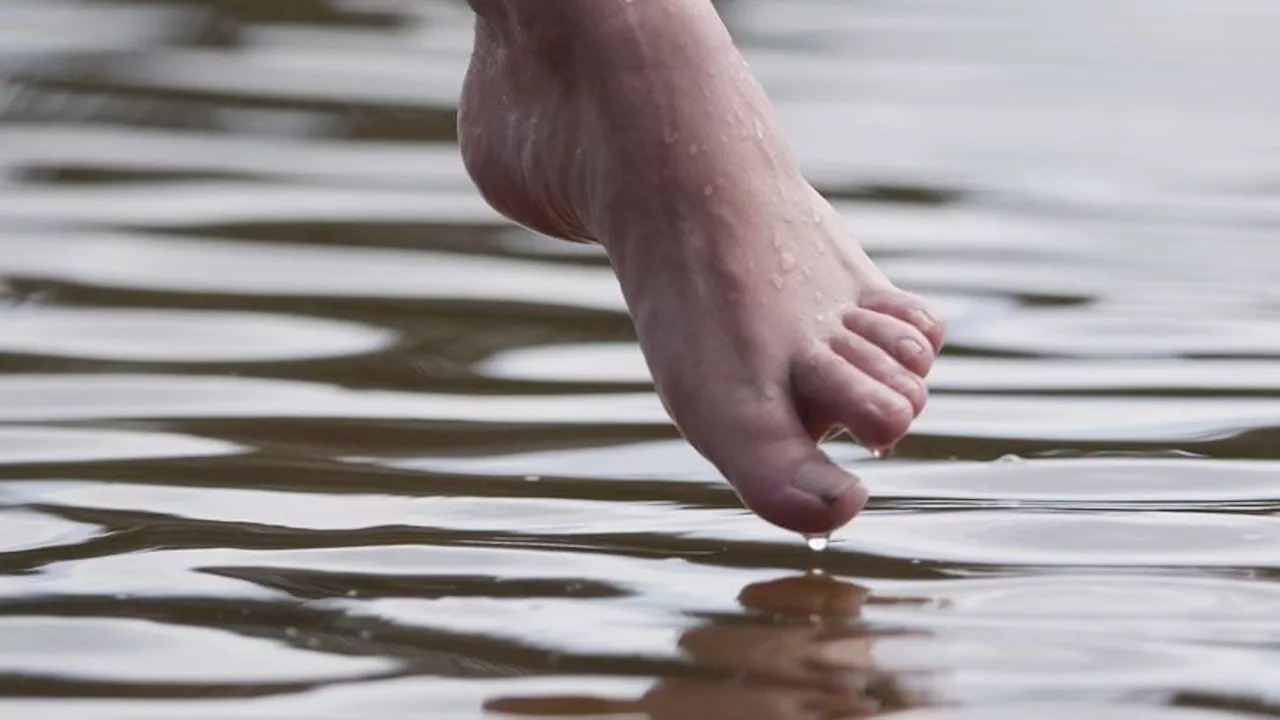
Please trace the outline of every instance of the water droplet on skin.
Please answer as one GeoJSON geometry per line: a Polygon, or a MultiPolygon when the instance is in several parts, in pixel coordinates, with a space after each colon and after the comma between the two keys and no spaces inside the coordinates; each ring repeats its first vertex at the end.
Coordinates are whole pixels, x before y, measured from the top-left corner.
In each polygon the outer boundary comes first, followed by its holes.
{"type": "Polygon", "coordinates": [[[781,265],[783,272],[789,272],[795,267],[797,262],[796,258],[793,254],[785,252],[781,254],[781,265]]]}
{"type": "Polygon", "coordinates": [[[758,118],[754,123],[754,128],[757,139],[764,139],[764,127],[762,122],[758,118]]]}
{"type": "Polygon", "coordinates": [[[664,133],[663,139],[665,143],[669,145],[673,144],[677,141],[679,137],[679,133],[673,130],[669,130],[664,133]]]}
{"type": "Polygon", "coordinates": [[[1025,462],[1025,459],[1015,454],[1005,454],[996,459],[995,463],[1006,464],[1015,464],[1025,462]]]}
{"type": "Polygon", "coordinates": [[[771,281],[775,288],[779,290],[783,289],[784,285],[784,281],[781,275],[775,273],[771,277],[771,281]]]}
{"type": "Polygon", "coordinates": [[[816,552],[822,552],[829,546],[829,535],[822,534],[820,535],[809,535],[805,536],[805,541],[810,550],[816,552]]]}
{"type": "Polygon", "coordinates": [[[715,187],[712,185],[707,185],[704,189],[704,195],[707,197],[711,197],[715,192],[715,187]]]}
{"type": "Polygon", "coordinates": [[[886,448],[875,448],[870,451],[872,456],[876,459],[885,459],[892,455],[893,451],[893,447],[888,447],[886,448]]]}

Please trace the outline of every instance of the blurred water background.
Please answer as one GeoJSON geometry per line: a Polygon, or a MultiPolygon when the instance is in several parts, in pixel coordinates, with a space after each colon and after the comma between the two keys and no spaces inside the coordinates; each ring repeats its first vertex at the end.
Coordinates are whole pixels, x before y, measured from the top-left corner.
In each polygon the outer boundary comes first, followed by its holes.
{"type": "Polygon", "coordinates": [[[904,718],[1202,718],[1280,715],[1280,44],[1280,5],[1272,0],[736,0],[718,5],[780,109],[806,169],[893,278],[938,300],[953,320],[949,346],[932,379],[933,403],[894,460],[877,461],[850,443],[831,447],[872,486],[874,505],[822,555],[743,512],[723,482],[674,433],[651,390],[612,276],[599,251],[540,238],[496,218],[471,187],[458,160],[453,116],[471,35],[465,3],[439,0],[0,0],[0,716],[7,718],[377,718],[509,716],[787,719],[849,717],[905,710],[904,718]]]}

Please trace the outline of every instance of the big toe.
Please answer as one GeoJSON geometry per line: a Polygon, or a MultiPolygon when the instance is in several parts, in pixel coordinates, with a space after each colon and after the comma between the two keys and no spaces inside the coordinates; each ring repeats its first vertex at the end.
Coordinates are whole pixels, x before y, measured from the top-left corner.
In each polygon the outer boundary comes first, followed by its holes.
{"type": "Polygon", "coordinates": [[[723,471],[746,506],[766,521],[788,530],[811,535],[828,533],[848,523],[867,504],[868,492],[857,478],[834,464],[818,446],[790,407],[779,409],[758,426],[741,432],[723,448],[708,448],[708,455],[723,471]],[[719,458],[717,450],[726,450],[719,458]]]}

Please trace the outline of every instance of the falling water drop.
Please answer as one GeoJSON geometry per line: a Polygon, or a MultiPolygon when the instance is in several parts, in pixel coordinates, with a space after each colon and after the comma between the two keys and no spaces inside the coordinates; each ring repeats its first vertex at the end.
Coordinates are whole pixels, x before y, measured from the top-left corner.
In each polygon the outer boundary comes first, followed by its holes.
{"type": "Polygon", "coordinates": [[[805,540],[807,545],[811,551],[818,552],[824,551],[829,546],[829,535],[825,534],[818,534],[814,535],[806,535],[805,540]]]}

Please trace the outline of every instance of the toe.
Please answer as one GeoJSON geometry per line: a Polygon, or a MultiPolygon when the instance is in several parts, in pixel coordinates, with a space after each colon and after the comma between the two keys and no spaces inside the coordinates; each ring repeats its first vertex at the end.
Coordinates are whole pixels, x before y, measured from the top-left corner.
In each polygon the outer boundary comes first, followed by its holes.
{"type": "Polygon", "coordinates": [[[800,419],[789,405],[779,402],[771,407],[762,409],[750,427],[738,429],[725,453],[716,453],[717,448],[708,448],[707,456],[721,468],[746,506],[766,521],[786,529],[805,534],[829,533],[850,521],[867,504],[867,492],[858,479],[833,463],[808,433],[800,419]]]}
{"type": "Polygon", "coordinates": [[[868,293],[862,296],[858,303],[861,308],[896,318],[918,330],[929,342],[935,353],[941,351],[946,333],[945,317],[931,303],[916,295],[898,290],[892,289],[868,293]]]}
{"type": "Polygon", "coordinates": [[[880,346],[855,333],[844,333],[833,338],[830,344],[833,351],[856,369],[904,397],[911,405],[914,418],[924,410],[928,395],[927,387],[917,371],[908,370],[902,361],[892,356],[880,346]]]}
{"type": "Polygon", "coordinates": [[[917,327],[894,316],[874,310],[862,308],[854,308],[847,311],[842,318],[844,326],[852,333],[870,344],[874,345],[903,368],[920,377],[926,376],[932,368],[935,356],[933,341],[917,327]]]}
{"type": "MultiPolygon", "coordinates": [[[[868,448],[881,449],[892,447],[905,436],[917,413],[911,400],[835,353],[824,349],[797,367],[794,381],[797,397],[803,415],[816,417],[844,426],[859,443],[868,448]]],[[[900,368],[897,373],[906,374],[900,368]]]]}

